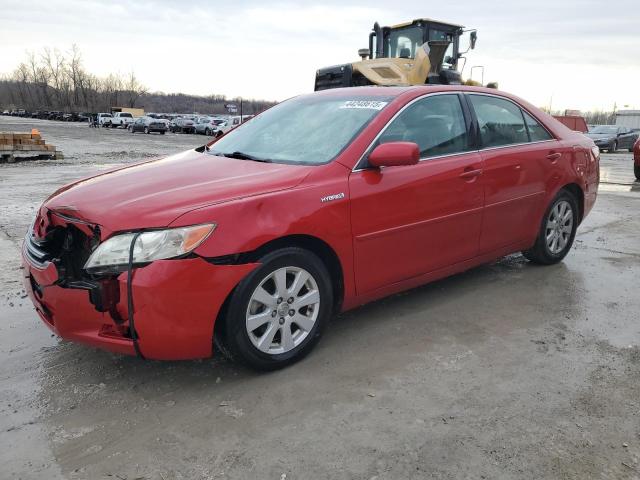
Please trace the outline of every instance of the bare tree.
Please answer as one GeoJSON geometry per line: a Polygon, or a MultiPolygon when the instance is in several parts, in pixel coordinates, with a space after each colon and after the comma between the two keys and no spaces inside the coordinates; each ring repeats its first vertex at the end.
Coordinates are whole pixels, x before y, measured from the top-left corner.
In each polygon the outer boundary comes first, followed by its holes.
{"type": "Polygon", "coordinates": [[[126,81],[125,85],[125,89],[127,96],[127,103],[128,107],[133,108],[135,107],[137,101],[140,97],[148,92],[148,89],[143,85],[139,83],[133,71],[131,71],[126,81]]]}
{"type": "MultiPolygon", "coordinates": [[[[195,112],[217,114],[226,113],[227,96],[214,94],[206,97],[180,94],[151,93],[137,78],[134,72],[130,72],[125,78],[118,74],[110,74],[102,79],[84,70],[80,49],[75,44],[65,53],[45,48],[38,54],[27,52],[26,61],[20,64],[11,75],[0,79],[0,107],[50,110],[83,111],[93,112],[102,111],[109,111],[111,107],[120,106],[134,107],[143,103],[147,111],[187,113],[195,112]]],[[[257,113],[273,105],[274,102],[247,99],[243,101],[243,114],[257,113]]]]}

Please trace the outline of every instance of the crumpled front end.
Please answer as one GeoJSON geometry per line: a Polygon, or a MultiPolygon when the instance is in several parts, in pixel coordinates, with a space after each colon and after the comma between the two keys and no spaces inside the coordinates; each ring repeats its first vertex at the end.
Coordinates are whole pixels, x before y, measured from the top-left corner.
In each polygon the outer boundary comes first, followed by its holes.
{"type": "MultiPolygon", "coordinates": [[[[50,329],[63,338],[119,353],[132,355],[136,353],[130,329],[127,296],[127,272],[104,275],[90,275],[84,271],[83,266],[94,248],[109,235],[98,225],[42,208],[23,245],[24,285],[40,317],[50,329]]],[[[155,261],[133,269],[131,287],[135,325],[140,353],[146,358],[168,360],[203,358],[212,356],[213,330],[219,310],[227,296],[242,278],[255,268],[255,264],[231,265],[217,265],[200,257],[193,256],[188,258],[155,261]]]]}

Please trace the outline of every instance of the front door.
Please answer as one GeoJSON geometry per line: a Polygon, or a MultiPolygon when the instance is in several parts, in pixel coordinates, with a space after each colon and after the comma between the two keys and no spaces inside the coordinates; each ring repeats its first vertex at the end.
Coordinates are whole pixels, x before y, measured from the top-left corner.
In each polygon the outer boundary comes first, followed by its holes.
{"type": "Polygon", "coordinates": [[[416,100],[403,110],[388,126],[372,147],[391,141],[410,141],[419,144],[422,159],[417,165],[390,167],[379,169],[361,165],[350,175],[350,199],[354,245],[356,286],[359,295],[477,256],[483,207],[482,160],[469,141],[467,121],[458,94],[434,94],[416,100]]]}

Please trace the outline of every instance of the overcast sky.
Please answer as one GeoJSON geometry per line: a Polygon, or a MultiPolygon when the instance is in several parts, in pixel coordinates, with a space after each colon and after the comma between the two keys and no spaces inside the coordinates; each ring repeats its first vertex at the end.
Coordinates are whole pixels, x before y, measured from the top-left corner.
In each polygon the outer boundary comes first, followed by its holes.
{"type": "MultiPolygon", "coordinates": [[[[520,95],[539,106],[551,106],[555,109],[606,109],[630,107],[640,108],[640,0],[504,0],[431,2],[422,0],[388,1],[361,1],[357,0],[277,2],[241,0],[224,1],[148,0],[119,1],[69,0],[0,0],[0,73],[10,73],[26,56],[26,51],[39,51],[46,46],[68,51],[73,43],[79,45],[86,68],[97,75],[134,70],[139,79],[153,91],[211,94],[280,100],[312,90],[316,68],[358,60],[357,50],[368,45],[368,33],[376,20],[383,26],[426,16],[479,29],[476,50],[470,52],[463,76],[468,77],[471,65],[485,66],[484,81],[498,81],[501,89],[520,95]]],[[[474,78],[480,80],[480,69],[475,69],[474,78]]]]}

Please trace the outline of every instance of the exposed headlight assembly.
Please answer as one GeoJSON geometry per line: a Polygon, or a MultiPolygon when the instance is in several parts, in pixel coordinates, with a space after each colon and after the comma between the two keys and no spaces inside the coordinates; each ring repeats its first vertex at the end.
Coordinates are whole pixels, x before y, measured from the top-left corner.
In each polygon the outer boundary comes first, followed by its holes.
{"type": "MultiPolygon", "coordinates": [[[[133,264],[139,264],[149,263],[156,260],[180,257],[189,253],[199,246],[216,228],[216,224],[203,224],[193,226],[143,232],[138,237],[135,243],[133,253],[133,264]]],[[[137,233],[133,232],[114,236],[99,245],[93,252],[85,264],[84,269],[89,271],[114,270],[122,271],[128,265],[131,242],[137,233]]]]}

